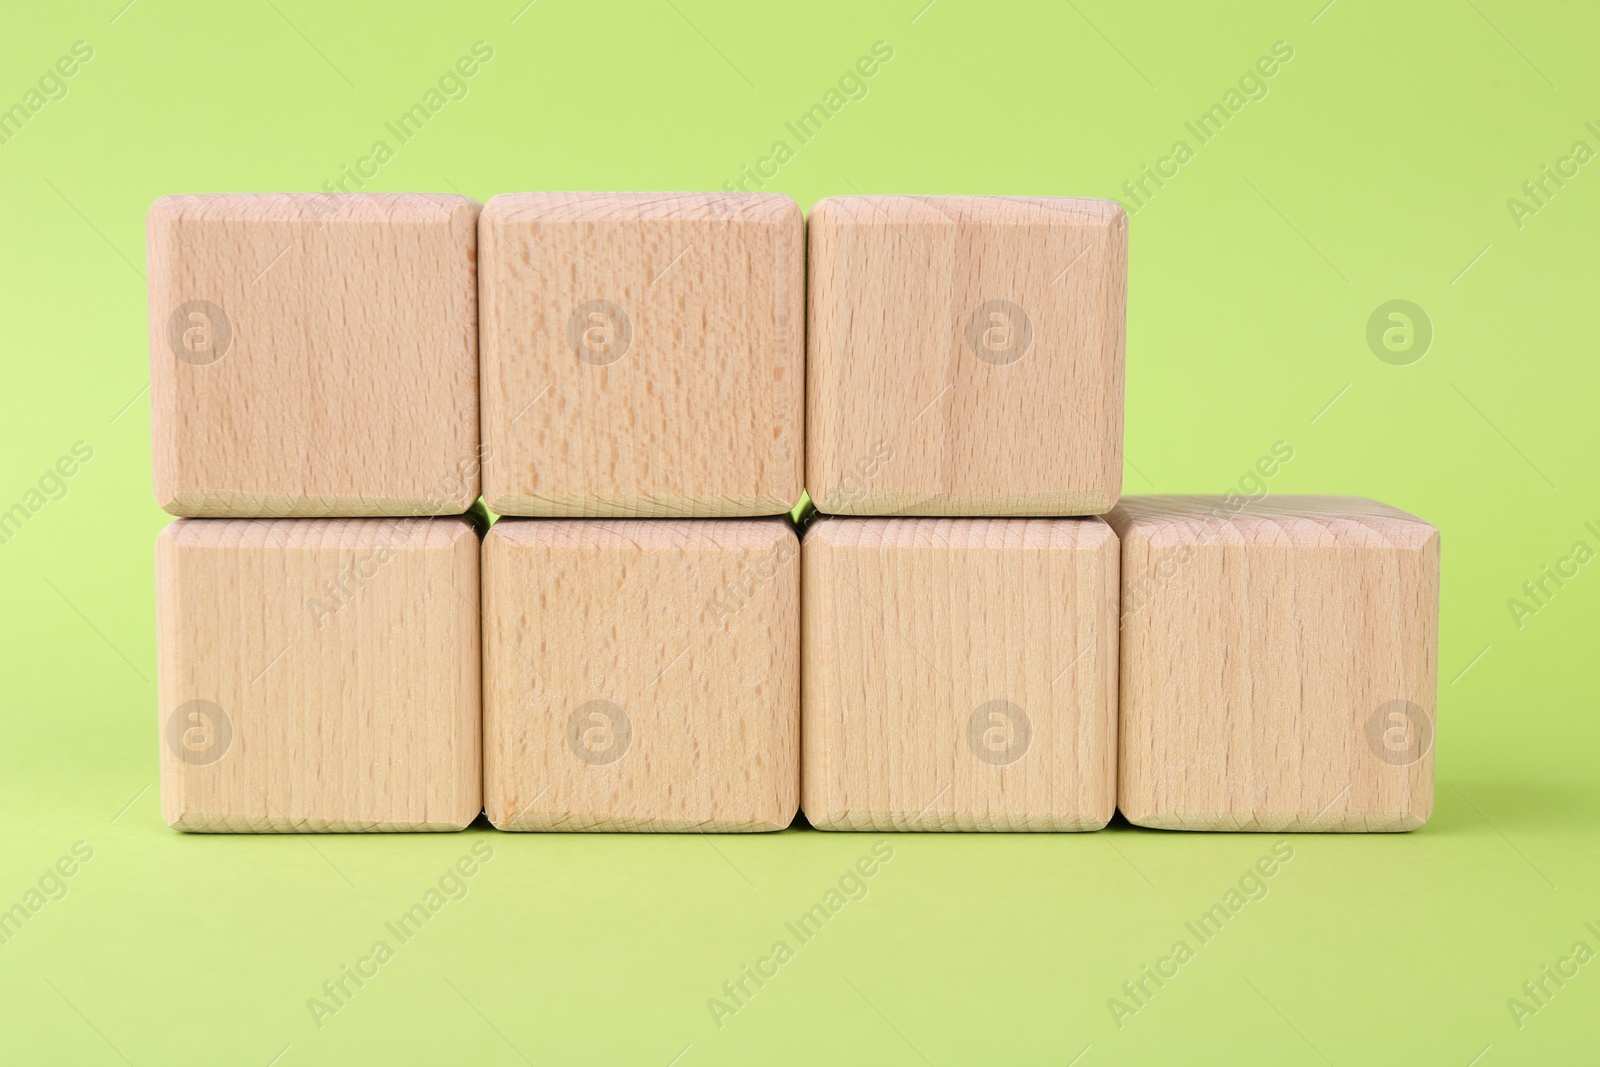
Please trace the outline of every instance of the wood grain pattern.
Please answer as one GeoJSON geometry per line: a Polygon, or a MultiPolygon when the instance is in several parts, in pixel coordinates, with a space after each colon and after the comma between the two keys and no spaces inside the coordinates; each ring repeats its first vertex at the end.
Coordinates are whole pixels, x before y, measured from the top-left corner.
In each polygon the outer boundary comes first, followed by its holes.
{"type": "Polygon", "coordinates": [[[168,824],[185,831],[296,831],[460,830],[481,812],[481,741],[477,531],[464,519],[239,520],[180,519],[168,526],[158,539],[156,563],[162,802],[168,824]]]}
{"type": "Polygon", "coordinates": [[[846,830],[1093,830],[1105,826],[1115,806],[1118,548],[1110,528],[1100,519],[840,519],[821,519],[809,529],[802,547],[803,688],[802,807],[813,827],[846,830]]]}
{"type": "Polygon", "coordinates": [[[1354,497],[1128,497],[1107,517],[1123,542],[1120,783],[1119,807],[1134,824],[1175,829],[1290,831],[1404,831],[1425,823],[1432,808],[1440,540],[1434,527],[1395,508],[1354,497]]]}
{"type": "Polygon", "coordinates": [[[487,815],[496,827],[511,830],[763,831],[786,828],[797,811],[799,724],[799,546],[791,527],[782,519],[758,520],[500,520],[484,542],[485,688],[485,794],[487,815]]]}
{"type": "Polygon", "coordinates": [[[477,203],[464,197],[420,194],[228,194],[163,197],[152,205],[147,220],[152,423],[155,495],[162,508],[176,515],[257,517],[460,514],[479,496],[476,237],[477,203]]]}
{"type": "Polygon", "coordinates": [[[499,514],[530,516],[703,517],[781,515],[799,500],[803,479],[804,273],[803,218],[792,199],[772,194],[539,193],[495,196],[485,206],[479,230],[483,253],[483,417],[490,454],[484,470],[485,502],[499,514]]]}
{"type": "Polygon", "coordinates": [[[1051,198],[851,196],[821,200],[808,219],[809,255],[807,406],[807,485],[822,512],[855,515],[1085,515],[1105,513],[1116,500],[1121,488],[1127,220],[1121,207],[1112,201],[1051,198]]]}

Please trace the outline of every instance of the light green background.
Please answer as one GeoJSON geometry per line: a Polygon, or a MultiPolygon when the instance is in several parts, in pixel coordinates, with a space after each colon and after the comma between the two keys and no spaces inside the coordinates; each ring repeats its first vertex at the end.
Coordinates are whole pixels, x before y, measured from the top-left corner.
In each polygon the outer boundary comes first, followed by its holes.
{"type": "Polygon", "coordinates": [[[95,454],[1,551],[0,909],[12,905],[81,840],[94,855],[0,952],[0,1058],[9,1063],[627,1062],[653,1065],[749,1062],[1468,1064],[1595,1062],[1600,962],[1590,962],[1519,1029],[1506,1002],[1581,940],[1600,951],[1600,808],[1594,690],[1600,563],[1589,563],[1519,629],[1506,602],[1597,527],[1595,242],[1600,215],[1600,164],[1587,164],[1519,227],[1506,202],[1600,125],[1592,9],[1489,0],[1393,5],[1357,0],[1235,5],[836,3],[800,7],[665,0],[615,7],[549,0],[337,10],[308,0],[11,6],[0,39],[0,107],[23,96],[80,39],[94,55],[0,152],[1,509],[21,500],[78,440],[95,454]],[[151,501],[142,225],[149,201],[166,192],[321,189],[480,39],[495,56],[365,187],[378,190],[716,189],[785,138],[796,153],[768,186],[801,202],[855,191],[1123,196],[1122,184],[1186,139],[1195,155],[1131,221],[1126,490],[1225,490],[1281,439],[1296,450],[1271,490],[1369,494],[1418,513],[1444,531],[1437,802],[1432,822],[1412,836],[1294,837],[1294,857],[1209,945],[1197,946],[1183,926],[1218,900],[1278,837],[1113,831],[1093,835],[885,836],[894,859],[721,1030],[705,1005],[881,838],[795,831],[768,837],[590,836],[184,837],[162,825],[156,786],[151,545],[166,520],[151,501]],[[305,1003],[475,844],[494,856],[441,913],[319,1030],[305,1003]],[[1436,334],[1420,363],[1389,366],[1366,346],[1367,317],[1391,298],[1423,306],[1436,334]],[[784,130],[880,39],[895,55],[808,145],[784,130]],[[1280,40],[1294,55],[1208,145],[1184,130],[1280,40]],[[1119,1030],[1106,1001],[1182,938],[1197,954],[1119,1030]]]}

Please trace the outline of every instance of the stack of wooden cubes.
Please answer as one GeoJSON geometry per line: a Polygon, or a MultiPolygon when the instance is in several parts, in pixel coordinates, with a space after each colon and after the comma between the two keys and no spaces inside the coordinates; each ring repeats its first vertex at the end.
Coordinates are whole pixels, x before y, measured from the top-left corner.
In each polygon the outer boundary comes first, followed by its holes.
{"type": "Polygon", "coordinates": [[[803,550],[804,808],[814,826],[844,829],[1082,830],[1105,826],[1116,805],[1118,548],[1115,534],[1099,516],[1115,504],[1121,485],[1127,220],[1118,204],[1097,200],[857,196],[822,201],[809,218],[808,480],[822,518],[809,529],[803,550]]]}
{"type": "Polygon", "coordinates": [[[1048,198],[853,196],[821,201],[808,218],[777,194],[537,194],[470,199],[406,194],[189,196],[158,200],[149,217],[156,496],[175,515],[157,548],[164,811],[188,830],[461,829],[483,811],[499,829],[754,831],[786,828],[800,809],[820,829],[1087,830],[1122,812],[1137,824],[1195,829],[1399,830],[1420,825],[1430,810],[1439,544],[1433,528],[1392,508],[1351,498],[1121,496],[1127,218],[1115,202],[1048,198]],[[805,485],[820,514],[797,529],[787,516],[805,485]]]}
{"type": "Polygon", "coordinates": [[[799,545],[785,516],[802,495],[805,300],[803,218],[795,202],[779,195],[550,193],[496,196],[485,207],[481,226],[485,501],[502,518],[485,539],[485,810],[500,829],[686,830],[745,831],[784,829],[797,812],[799,758],[799,545]]]}
{"type": "Polygon", "coordinates": [[[451,830],[468,826],[482,809],[478,526],[465,515],[479,496],[477,203],[462,197],[401,194],[336,197],[267,194],[168,197],[156,202],[147,218],[155,490],[160,504],[183,518],[164,529],[157,546],[158,683],[162,733],[163,809],[170,824],[185,830],[451,830]]]}

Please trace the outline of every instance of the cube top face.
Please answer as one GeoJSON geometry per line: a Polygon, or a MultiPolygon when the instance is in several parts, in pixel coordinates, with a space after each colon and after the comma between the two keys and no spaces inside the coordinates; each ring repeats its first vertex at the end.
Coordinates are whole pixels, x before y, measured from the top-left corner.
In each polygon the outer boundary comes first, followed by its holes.
{"type": "Polygon", "coordinates": [[[1435,527],[1393,506],[1364,498],[1311,495],[1275,495],[1256,499],[1235,495],[1157,495],[1124,497],[1115,510],[1115,522],[1125,539],[1141,539],[1153,545],[1213,545],[1389,547],[1419,549],[1438,537],[1435,527]]]}
{"type": "Polygon", "coordinates": [[[481,742],[477,532],[466,520],[451,518],[396,519],[178,520],[164,530],[157,542],[158,677],[163,811],[170,826],[189,831],[460,830],[481,811],[481,742]]]}
{"type": "Polygon", "coordinates": [[[1120,807],[1133,824],[1175,829],[1294,831],[1404,831],[1425,823],[1432,809],[1440,542],[1435,528],[1392,507],[1355,498],[1273,497],[1258,501],[1219,497],[1128,497],[1107,517],[1123,544],[1120,807]]]}
{"type": "Polygon", "coordinates": [[[545,517],[690,517],[775,515],[787,512],[801,496],[804,468],[804,220],[788,197],[765,194],[540,193],[494,196],[479,222],[483,257],[483,413],[487,451],[483,482],[487,505],[500,514],[545,517]]]}
{"type": "Polygon", "coordinates": [[[799,709],[799,543],[785,520],[510,520],[496,522],[484,541],[485,692],[485,809],[493,825],[508,830],[762,831],[786,828],[798,809],[799,709]]]}
{"type": "Polygon", "coordinates": [[[844,830],[1092,830],[1105,826],[1115,806],[1118,544],[1110,528],[1100,519],[829,519],[813,524],[802,545],[803,692],[802,807],[814,827],[844,830]]]}
{"type": "Polygon", "coordinates": [[[823,200],[814,207],[808,225],[810,279],[807,384],[807,483],[820,511],[856,515],[1083,515],[1104,513],[1116,502],[1121,489],[1127,221],[1121,206],[1111,201],[1056,198],[857,196],[823,200]]]}
{"type": "Polygon", "coordinates": [[[460,514],[478,497],[476,202],[459,196],[412,194],[222,194],[163,197],[152,205],[147,220],[154,479],[157,501],[172,514],[217,517],[460,514]]]}

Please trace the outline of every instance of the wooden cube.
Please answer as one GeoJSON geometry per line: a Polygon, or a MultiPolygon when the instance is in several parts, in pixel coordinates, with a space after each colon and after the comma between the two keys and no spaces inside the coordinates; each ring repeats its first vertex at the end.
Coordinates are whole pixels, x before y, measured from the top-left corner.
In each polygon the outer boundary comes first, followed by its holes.
{"type": "Polygon", "coordinates": [[[461,514],[478,498],[479,453],[477,378],[476,202],[459,196],[408,194],[234,194],[163,197],[148,212],[148,277],[154,479],[157,501],[172,514],[191,516],[377,516],[461,514]]]}
{"type": "Polygon", "coordinates": [[[1099,515],[1115,504],[1121,488],[1127,218],[1115,201],[1056,198],[849,196],[820,201],[809,216],[809,317],[807,383],[807,484],[821,512],[856,515],[1099,515]]]}
{"type": "Polygon", "coordinates": [[[1120,808],[1131,823],[1171,829],[1289,831],[1404,831],[1425,823],[1432,808],[1440,538],[1432,526],[1395,508],[1363,499],[1302,496],[1255,498],[1232,495],[1127,497],[1108,517],[1123,543],[1120,808]]]}
{"type": "Polygon", "coordinates": [[[792,199],[772,194],[540,193],[495,196],[486,204],[479,227],[483,254],[483,418],[489,453],[484,470],[485,500],[495,512],[518,516],[669,517],[755,516],[785,514],[800,498],[803,480],[804,273],[803,218],[792,199]]]}
{"type": "Polygon", "coordinates": [[[163,530],[157,545],[158,684],[163,812],[170,826],[189,831],[298,831],[461,830],[481,812],[481,740],[477,530],[462,518],[176,521],[163,530]]]}
{"type": "Polygon", "coordinates": [[[766,831],[787,828],[798,808],[799,684],[798,541],[787,520],[502,520],[491,528],[484,542],[485,691],[485,796],[488,819],[504,830],[766,831]]]}
{"type": "Polygon", "coordinates": [[[802,807],[813,827],[843,830],[1095,830],[1107,824],[1115,805],[1118,548],[1112,530],[1100,519],[839,519],[821,519],[808,530],[802,549],[803,626],[802,807]]]}

